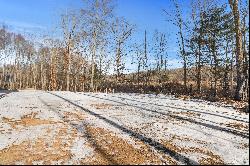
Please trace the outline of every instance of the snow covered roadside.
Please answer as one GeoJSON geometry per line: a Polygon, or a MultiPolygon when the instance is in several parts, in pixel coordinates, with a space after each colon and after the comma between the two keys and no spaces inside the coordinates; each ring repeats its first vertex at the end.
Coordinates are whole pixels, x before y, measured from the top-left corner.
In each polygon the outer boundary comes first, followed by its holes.
{"type": "Polygon", "coordinates": [[[232,107],[220,107],[209,103],[198,101],[185,101],[162,95],[116,94],[106,94],[59,92],[27,91],[22,91],[15,93],[11,93],[0,100],[0,164],[97,164],[245,164],[249,164],[249,118],[248,114],[237,112],[232,107]]]}

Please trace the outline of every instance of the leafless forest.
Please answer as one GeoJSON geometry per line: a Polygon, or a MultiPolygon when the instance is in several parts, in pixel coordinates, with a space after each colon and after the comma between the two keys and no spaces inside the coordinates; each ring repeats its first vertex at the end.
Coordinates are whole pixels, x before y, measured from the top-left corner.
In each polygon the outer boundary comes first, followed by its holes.
{"type": "Polygon", "coordinates": [[[55,39],[46,35],[38,44],[24,35],[11,32],[6,25],[2,25],[0,31],[0,59],[1,63],[0,70],[0,88],[14,90],[32,88],[39,90],[56,91],[101,92],[121,92],[160,93],[200,97],[205,97],[212,100],[216,100],[220,98],[233,99],[241,101],[248,101],[249,97],[248,79],[249,71],[249,18],[248,1],[230,0],[225,4],[220,5],[215,0],[198,0],[190,1],[192,9],[188,20],[183,17],[183,10],[178,1],[171,1],[174,8],[170,10],[166,7],[162,12],[167,21],[171,22],[178,30],[176,37],[178,41],[177,45],[179,49],[178,54],[182,61],[183,69],[168,69],[168,43],[172,41],[163,32],[155,31],[152,38],[147,37],[148,32],[144,30],[144,36],[139,43],[132,43],[131,39],[135,36],[137,26],[125,18],[116,16],[114,12],[116,6],[113,0],[93,0],[91,1],[83,1],[85,7],[80,10],[70,10],[62,14],[58,31],[62,32],[62,39],[55,39]],[[128,72],[125,66],[125,62],[128,57],[132,59],[131,64],[136,64],[136,70],[128,72]],[[3,61],[10,58],[10,61],[3,61]]]}

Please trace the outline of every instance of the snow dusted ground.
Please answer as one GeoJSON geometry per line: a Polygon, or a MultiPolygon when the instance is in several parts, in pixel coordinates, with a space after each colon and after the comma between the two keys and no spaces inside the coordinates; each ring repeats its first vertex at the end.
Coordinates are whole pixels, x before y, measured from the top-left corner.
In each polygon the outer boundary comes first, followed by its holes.
{"type": "Polygon", "coordinates": [[[0,100],[0,164],[240,164],[249,165],[249,114],[238,112],[228,105],[218,105],[220,104],[196,100],[180,100],[166,95],[119,94],[56,92],[30,91],[11,92],[0,100]]]}

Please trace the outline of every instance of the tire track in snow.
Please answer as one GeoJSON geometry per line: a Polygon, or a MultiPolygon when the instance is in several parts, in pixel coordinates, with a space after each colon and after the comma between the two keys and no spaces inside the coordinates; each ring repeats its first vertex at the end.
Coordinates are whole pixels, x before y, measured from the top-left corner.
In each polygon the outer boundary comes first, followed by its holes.
{"type": "Polygon", "coordinates": [[[147,137],[132,130],[124,127],[96,113],[67,99],[54,93],[48,92],[48,93],[61,99],[69,103],[94,116],[102,120],[116,128],[117,128],[135,138],[149,145],[156,150],[160,152],[162,152],[170,156],[176,160],[184,164],[193,165],[199,165],[199,163],[181,154],[170,149],[169,149],[162,144],[156,141],[151,138],[147,137]]]}
{"type": "MultiPolygon", "coordinates": [[[[138,108],[141,110],[147,111],[150,112],[159,114],[164,116],[168,116],[180,121],[185,121],[199,125],[210,128],[216,130],[225,132],[230,133],[234,135],[239,136],[243,138],[249,139],[249,133],[247,133],[230,128],[223,127],[211,124],[209,124],[202,122],[186,117],[184,117],[176,115],[170,113],[166,113],[157,111],[147,108],[126,102],[127,103],[123,102],[114,100],[101,97],[94,95],[86,94],[82,94],[89,97],[97,98],[103,100],[114,102],[121,104],[123,104],[132,107],[138,108]]],[[[166,111],[165,109],[159,108],[157,109],[160,110],[166,111]]]]}
{"type": "Polygon", "coordinates": [[[119,98],[122,100],[130,100],[128,101],[136,102],[141,104],[152,105],[159,107],[165,107],[174,109],[183,111],[187,111],[205,114],[213,116],[217,116],[219,117],[228,119],[237,121],[245,123],[247,123],[248,125],[249,121],[244,121],[248,119],[237,117],[240,119],[229,117],[227,116],[214,113],[208,112],[210,110],[201,109],[199,108],[189,109],[182,107],[173,106],[165,104],[158,104],[149,102],[145,102],[140,100],[131,99],[123,97],[113,96],[110,97],[119,98]],[[198,110],[193,110],[195,109],[200,109],[198,110]]]}

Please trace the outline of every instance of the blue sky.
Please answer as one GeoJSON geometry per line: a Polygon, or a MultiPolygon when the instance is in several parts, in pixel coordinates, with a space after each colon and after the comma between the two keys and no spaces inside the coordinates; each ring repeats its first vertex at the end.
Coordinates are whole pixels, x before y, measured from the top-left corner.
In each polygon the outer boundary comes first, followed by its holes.
{"type": "MultiPolygon", "coordinates": [[[[8,23],[9,22],[16,22],[25,24],[36,25],[47,27],[50,27],[54,20],[58,17],[60,12],[68,8],[78,8],[84,5],[83,4],[82,0],[0,0],[0,21],[8,23]]],[[[164,8],[168,8],[170,1],[168,0],[117,0],[117,9],[116,11],[118,15],[126,17],[129,21],[135,22],[142,28],[154,29],[156,28],[160,29],[164,29],[164,18],[162,10],[164,8]]],[[[188,4],[190,2],[187,0],[183,0],[184,4],[188,4]]]]}
{"type": "MultiPolygon", "coordinates": [[[[41,33],[49,31],[56,27],[60,14],[67,9],[80,8],[83,4],[82,0],[0,0],[0,24],[3,23],[9,25],[11,30],[20,31],[26,31],[30,33],[37,31],[41,32],[41,33]]],[[[176,33],[175,28],[172,24],[166,22],[162,9],[169,9],[170,4],[170,0],[117,0],[116,2],[117,6],[116,13],[118,16],[122,16],[132,23],[137,25],[137,31],[135,34],[135,39],[140,41],[141,39],[143,42],[143,34],[144,30],[148,31],[151,36],[155,29],[158,29],[159,31],[166,32],[169,36],[169,54],[171,59],[177,63],[176,49],[177,49],[176,45],[175,34],[176,33]]],[[[180,2],[184,6],[184,10],[187,10],[190,3],[190,0],[184,0],[180,2]]]]}

